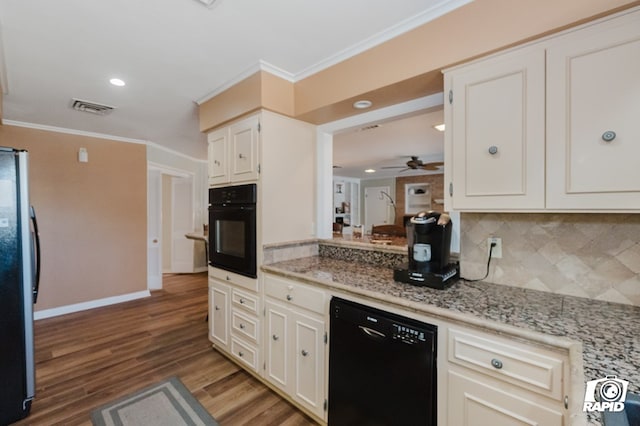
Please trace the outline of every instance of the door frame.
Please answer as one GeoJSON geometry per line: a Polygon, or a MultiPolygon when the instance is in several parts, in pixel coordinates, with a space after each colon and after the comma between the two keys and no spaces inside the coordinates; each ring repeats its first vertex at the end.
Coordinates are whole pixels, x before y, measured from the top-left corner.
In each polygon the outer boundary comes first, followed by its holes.
{"type": "Polygon", "coordinates": [[[165,174],[175,177],[186,178],[190,178],[192,194],[192,216],[195,209],[195,173],[188,171],[149,161],[147,163],[147,224],[147,289],[154,290],[162,289],[162,275],[163,271],[162,260],[162,246],[163,242],[162,235],[162,175],[165,174]],[[155,214],[157,226],[155,230],[155,236],[150,228],[153,221],[149,219],[155,214]],[[157,207],[152,209],[152,204],[157,207]],[[151,179],[157,180],[151,183],[151,179]],[[152,191],[156,188],[156,192],[152,191]]]}
{"type": "MultiPolygon", "coordinates": [[[[363,191],[365,196],[364,218],[364,222],[365,232],[372,232],[372,228],[374,224],[370,222],[370,213],[368,213],[367,204],[367,192],[371,190],[384,191],[388,194],[390,190],[389,186],[373,186],[369,187],[364,187],[363,191]]],[[[383,200],[385,205],[385,224],[388,224],[390,220],[389,208],[389,204],[388,200],[381,197],[381,200],[383,200]]]]}

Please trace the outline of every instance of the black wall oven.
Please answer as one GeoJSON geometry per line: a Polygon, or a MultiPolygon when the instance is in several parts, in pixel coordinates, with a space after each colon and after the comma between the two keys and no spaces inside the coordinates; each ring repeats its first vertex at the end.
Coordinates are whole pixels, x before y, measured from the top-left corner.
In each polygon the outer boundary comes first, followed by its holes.
{"type": "Polygon", "coordinates": [[[256,255],[257,251],[256,242],[256,213],[257,191],[256,183],[246,185],[232,186],[209,189],[209,265],[257,279],[256,255]]]}

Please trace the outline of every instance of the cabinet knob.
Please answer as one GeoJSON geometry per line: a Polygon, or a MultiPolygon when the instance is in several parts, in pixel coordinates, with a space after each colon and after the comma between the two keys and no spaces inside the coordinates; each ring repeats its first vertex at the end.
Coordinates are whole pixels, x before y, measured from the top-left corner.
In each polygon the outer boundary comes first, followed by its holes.
{"type": "Polygon", "coordinates": [[[294,298],[289,294],[287,294],[286,297],[287,300],[290,301],[294,298]]]}
{"type": "Polygon", "coordinates": [[[219,306],[216,305],[214,308],[217,312],[218,311],[220,310],[219,306]]]}
{"type": "Polygon", "coordinates": [[[245,329],[245,325],[242,323],[240,324],[239,325],[240,330],[241,329],[245,329]]]}
{"type": "Polygon", "coordinates": [[[216,165],[220,165],[220,162],[218,160],[214,160],[214,164],[216,165]]]}
{"type": "Polygon", "coordinates": [[[568,409],[569,403],[569,399],[568,395],[565,395],[564,400],[564,405],[565,409],[568,409]]]}
{"type": "Polygon", "coordinates": [[[605,131],[602,136],[602,138],[605,142],[609,142],[613,141],[616,137],[616,133],[613,131],[605,131]]]}
{"type": "Polygon", "coordinates": [[[230,281],[230,277],[228,276],[226,276],[226,280],[229,281],[230,281]]]}
{"type": "Polygon", "coordinates": [[[494,368],[499,369],[500,369],[504,366],[503,365],[502,361],[499,360],[494,358],[494,359],[491,360],[491,364],[494,368]]]}
{"type": "Polygon", "coordinates": [[[244,355],[245,354],[241,351],[239,351],[238,354],[240,357],[243,357],[244,355]]]}
{"type": "Polygon", "coordinates": [[[244,304],[245,302],[246,301],[242,298],[240,298],[239,301],[240,304],[244,304]]]}
{"type": "Polygon", "coordinates": [[[246,158],[241,152],[238,156],[239,159],[243,159],[246,158]]]}
{"type": "Polygon", "coordinates": [[[279,340],[279,335],[278,337],[275,333],[273,336],[272,334],[272,339],[275,341],[279,340]]]}
{"type": "Polygon", "coordinates": [[[308,356],[309,352],[303,349],[302,348],[301,355],[305,357],[308,356]]]}
{"type": "Polygon", "coordinates": [[[496,146],[490,146],[488,150],[489,154],[494,155],[498,152],[498,147],[496,146]]]}

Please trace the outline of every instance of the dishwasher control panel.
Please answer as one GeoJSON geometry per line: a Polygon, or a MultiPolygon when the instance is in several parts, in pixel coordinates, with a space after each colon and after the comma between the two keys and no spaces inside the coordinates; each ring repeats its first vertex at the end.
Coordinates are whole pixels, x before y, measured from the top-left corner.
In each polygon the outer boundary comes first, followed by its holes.
{"type": "Polygon", "coordinates": [[[392,338],[398,340],[402,341],[409,344],[414,344],[420,342],[426,342],[425,332],[402,324],[392,323],[392,338]]]}

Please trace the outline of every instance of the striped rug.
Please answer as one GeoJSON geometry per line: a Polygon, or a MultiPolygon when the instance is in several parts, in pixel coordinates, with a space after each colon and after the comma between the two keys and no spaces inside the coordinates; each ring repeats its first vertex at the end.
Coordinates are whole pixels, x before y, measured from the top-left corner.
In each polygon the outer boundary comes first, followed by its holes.
{"type": "Polygon", "coordinates": [[[96,409],[92,413],[90,417],[94,426],[177,426],[181,425],[198,426],[219,426],[216,421],[202,406],[177,377],[172,377],[160,383],[148,387],[96,409]]]}

